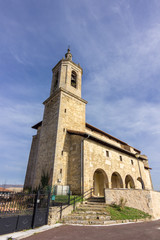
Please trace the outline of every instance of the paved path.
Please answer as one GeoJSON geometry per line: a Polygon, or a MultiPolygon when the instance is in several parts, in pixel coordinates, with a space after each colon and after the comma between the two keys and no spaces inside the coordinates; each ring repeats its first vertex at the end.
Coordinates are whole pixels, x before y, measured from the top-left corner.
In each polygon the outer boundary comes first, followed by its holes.
{"type": "Polygon", "coordinates": [[[124,224],[112,226],[77,226],[65,225],[40,233],[39,233],[24,239],[29,240],[160,240],[160,220],[157,221],[147,222],[142,223],[138,223],[124,224]]]}

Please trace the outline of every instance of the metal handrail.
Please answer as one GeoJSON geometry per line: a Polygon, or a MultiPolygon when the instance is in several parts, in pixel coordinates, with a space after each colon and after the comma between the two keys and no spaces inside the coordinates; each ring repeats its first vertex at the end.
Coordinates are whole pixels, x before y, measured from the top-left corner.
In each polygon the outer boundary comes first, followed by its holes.
{"type": "MultiPolygon", "coordinates": [[[[82,203],[84,198],[85,197],[89,195],[93,196],[92,195],[93,191],[94,193],[94,188],[91,188],[79,196],[78,197],[74,197],[73,201],[73,210],[75,210],[75,208],[76,202],[80,201],[82,198],[82,203]]],[[[72,205],[72,203],[69,201],[67,205],[67,207],[66,205],[63,209],[62,204],[61,202],[60,209],[58,212],[60,212],[60,220],[62,216],[62,211],[71,205],[72,205]]],[[[70,199],[70,196],[69,197],[70,199]]]]}

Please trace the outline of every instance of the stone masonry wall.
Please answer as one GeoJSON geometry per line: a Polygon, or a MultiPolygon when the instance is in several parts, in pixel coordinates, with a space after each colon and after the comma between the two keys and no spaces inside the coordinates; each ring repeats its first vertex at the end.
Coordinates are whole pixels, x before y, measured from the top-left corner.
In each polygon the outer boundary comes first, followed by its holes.
{"type": "Polygon", "coordinates": [[[58,119],[59,113],[60,95],[58,94],[52,98],[49,102],[45,104],[45,108],[41,130],[40,138],[39,143],[39,149],[37,159],[37,163],[35,171],[35,176],[33,186],[34,188],[39,186],[41,178],[43,171],[50,176],[50,180],[52,179],[54,163],[55,148],[56,144],[58,119]]]}
{"type": "Polygon", "coordinates": [[[105,200],[106,204],[114,204],[118,205],[120,203],[120,199],[122,198],[125,200],[127,200],[126,205],[126,206],[135,208],[143,211],[150,214],[151,215],[155,218],[160,218],[160,192],[158,192],[147,190],[126,189],[105,189],[105,200]]]}
{"type": "Polygon", "coordinates": [[[98,169],[100,169],[104,171],[108,180],[108,184],[110,189],[112,187],[111,180],[112,174],[115,172],[119,173],[122,179],[123,184],[123,188],[125,188],[125,179],[127,175],[130,175],[133,179],[135,186],[135,188],[140,189],[141,187],[140,182],[136,179],[141,176],[140,175],[139,166],[140,166],[142,178],[144,182],[145,188],[146,189],[152,189],[152,185],[149,176],[149,170],[144,169],[144,165],[142,161],[139,161],[139,165],[137,159],[119,151],[100,144],[91,140],[88,139],[84,140],[84,167],[85,165],[84,172],[84,187],[85,191],[86,191],[92,187],[93,187],[93,180],[94,172],[98,169]],[[106,156],[106,151],[109,151],[109,157],[106,156]],[[120,161],[120,156],[122,156],[122,161],[120,161]],[[131,160],[133,160],[133,165],[131,161],[131,160]]]}
{"type": "Polygon", "coordinates": [[[41,127],[40,126],[37,132],[37,135],[35,135],[32,137],[32,141],[30,153],[28,163],[26,174],[24,186],[24,189],[32,187],[33,182],[34,178],[35,171],[36,167],[37,157],[39,142],[40,136],[40,131],[41,127]]]}
{"type": "Polygon", "coordinates": [[[69,157],[68,166],[68,179],[67,184],[71,186],[71,190],[73,194],[80,194],[81,192],[81,145],[82,137],[73,135],[70,135],[70,140],[71,138],[70,145],[69,157]]]}
{"type": "MultiPolygon", "coordinates": [[[[68,128],[70,130],[75,130],[84,131],[85,127],[85,105],[86,103],[82,100],[71,95],[62,90],[61,93],[60,101],[59,118],[57,130],[57,137],[56,142],[57,142],[56,146],[55,159],[54,170],[52,184],[53,185],[57,184],[66,185],[68,184],[68,181],[71,182],[70,172],[70,168],[69,165],[70,165],[73,158],[70,160],[69,154],[70,154],[72,147],[70,144],[72,145],[71,140],[72,140],[67,132],[68,128]],[[59,177],[61,171],[61,178],[59,183],[56,181],[60,178],[59,177]]],[[[77,148],[78,152],[77,151],[78,158],[75,159],[79,159],[79,152],[78,148],[77,148]]],[[[76,147],[78,146],[79,142],[78,140],[77,144],[75,141],[76,147]]],[[[78,171],[77,174],[79,174],[78,171]]]]}

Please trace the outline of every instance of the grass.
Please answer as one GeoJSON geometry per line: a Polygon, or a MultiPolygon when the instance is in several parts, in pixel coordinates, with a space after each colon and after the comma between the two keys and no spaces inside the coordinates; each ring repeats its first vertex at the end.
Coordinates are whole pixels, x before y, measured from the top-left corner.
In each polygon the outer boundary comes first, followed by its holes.
{"type": "Polygon", "coordinates": [[[151,218],[151,216],[147,213],[144,212],[137,209],[132,208],[128,207],[124,207],[122,210],[121,207],[117,205],[110,205],[109,207],[108,205],[106,209],[107,211],[111,217],[111,220],[127,220],[132,219],[130,220],[140,219],[151,218]]]}
{"type": "MultiPolygon", "coordinates": [[[[68,203],[68,195],[59,195],[55,196],[55,202],[64,203],[68,203]]],[[[74,202],[74,196],[76,198],[76,202],[81,202],[82,200],[80,196],[76,195],[71,195],[70,198],[70,204],[73,204],[74,202]]]]}

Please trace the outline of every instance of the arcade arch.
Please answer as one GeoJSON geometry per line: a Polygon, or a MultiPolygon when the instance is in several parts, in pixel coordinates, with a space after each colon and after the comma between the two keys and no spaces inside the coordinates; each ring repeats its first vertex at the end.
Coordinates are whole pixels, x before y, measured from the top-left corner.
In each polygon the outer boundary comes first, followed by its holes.
{"type": "Polygon", "coordinates": [[[114,172],[111,177],[111,187],[114,188],[123,188],[123,182],[121,177],[119,173],[118,172],[114,172]]]}
{"type": "Polygon", "coordinates": [[[102,169],[98,169],[94,172],[93,179],[94,195],[97,196],[104,196],[104,189],[109,187],[108,180],[108,178],[104,170],[102,169]]]}
{"type": "Polygon", "coordinates": [[[138,177],[137,180],[137,185],[138,189],[145,189],[145,186],[143,181],[141,177],[138,177]]]}
{"type": "Polygon", "coordinates": [[[133,178],[129,175],[128,174],[125,178],[125,188],[131,189],[135,189],[135,184],[133,178]]]}

